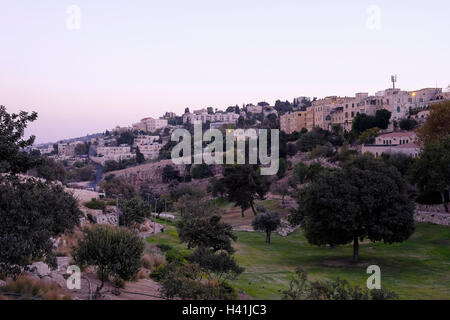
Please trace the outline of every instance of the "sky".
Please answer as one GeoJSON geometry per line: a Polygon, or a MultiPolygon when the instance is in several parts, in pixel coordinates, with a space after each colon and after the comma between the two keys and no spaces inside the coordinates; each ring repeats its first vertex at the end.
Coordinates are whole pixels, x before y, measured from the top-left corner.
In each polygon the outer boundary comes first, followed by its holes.
{"type": "Polygon", "coordinates": [[[147,116],[160,117],[166,110],[182,114],[185,108],[198,109],[210,106],[221,109],[231,105],[266,101],[272,104],[277,100],[291,100],[298,96],[323,97],[332,95],[351,96],[358,92],[374,93],[389,87],[391,74],[398,74],[398,87],[409,90],[435,86],[446,88],[450,83],[450,18],[450,0],[406,1],[373,1],[227,0],[190,1],[90,0],[0,0],[0,105],[6,106],[8,112],[38,111],[39,119],[30,125],[26,133],[36,135],[39,143],[100,132],[118,126],[128,126],[147,116]]]}

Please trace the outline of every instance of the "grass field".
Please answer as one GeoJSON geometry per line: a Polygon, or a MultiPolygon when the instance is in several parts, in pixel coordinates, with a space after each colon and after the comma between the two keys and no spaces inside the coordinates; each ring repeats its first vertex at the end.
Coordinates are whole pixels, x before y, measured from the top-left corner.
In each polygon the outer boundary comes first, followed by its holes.
{"type": "MultiPolygon", "coordinates": [[[[233,282],[241,292],[245,292],[256,299],[280,299],[282,290],[286,289],[290,279],[296,267],[300,266],[307,270],[311,279],[331,279],[339,277],[348,280],[351,284],[364,286],[367,279],[366,269],[368,265],[375,264],[381,267],[381,283],[383,287],[393,290],[403,299],[450,299],[450,227],[421,223],[416,225],[416,231],[410,239],[403,243],[390,245],[381,243],[363,243],[360,247],[360,263],[356,264],[351,263],[352,251],[352,245],[331,248],[310,246],[300,230],[296,231],[287,237],[283,237],[273,234],[271,246],[264,243],[264,234],[251,232],[237,232],[238,240],[235,244],[237,260],[241,266],[245,267],[245,271],[233,282]]],[[[169,226],[166,232],[147,239],[151,243],[167,243],[187,252],[186,246],[179,243],[177,232],[173,226],[169,226]]]]}

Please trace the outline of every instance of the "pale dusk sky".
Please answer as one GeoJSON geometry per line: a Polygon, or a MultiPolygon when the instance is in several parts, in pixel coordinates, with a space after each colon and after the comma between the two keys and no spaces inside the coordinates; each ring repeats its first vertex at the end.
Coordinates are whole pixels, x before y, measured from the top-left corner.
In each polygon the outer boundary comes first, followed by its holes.
{"type": "Polygon", "coordinates": [[[390,74],[398,74],[398,87],[407,90],[436,86],[446,88],[450,83],[450,18],[450,4],[449,0],[407,1],[315,1],[283,0],[173,1],[29,0],[0,0],[0,102],[10,113],[22,110],[39,112],[39,119],[29,127],[27,134],[35,134],[39,143],[104,131],[117,125],[128,126],[146,116],[160,117],[166,110],[182,114],[185,107],[196,109],[210,106],[223,109],[231,105],[262,101],[289,100],[299,96],[322,97],[332,95],[350,96],[357,92],[375,93],[390,86],[390,74]],[[72,5],[81,11],[78,21],[76,11],[67,10],[72,5]]]}

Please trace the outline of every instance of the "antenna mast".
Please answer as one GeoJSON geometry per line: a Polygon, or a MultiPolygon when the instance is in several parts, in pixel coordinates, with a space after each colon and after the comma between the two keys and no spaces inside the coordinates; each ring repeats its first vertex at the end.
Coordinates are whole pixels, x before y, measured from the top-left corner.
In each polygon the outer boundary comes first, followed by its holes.
{"type": "Polygon", "coordinates": [[[397,81],[397,75],[392,75],[391,77],[391,81],[393,85],[393,89],[395,89],[395,84],[397,81]]]}

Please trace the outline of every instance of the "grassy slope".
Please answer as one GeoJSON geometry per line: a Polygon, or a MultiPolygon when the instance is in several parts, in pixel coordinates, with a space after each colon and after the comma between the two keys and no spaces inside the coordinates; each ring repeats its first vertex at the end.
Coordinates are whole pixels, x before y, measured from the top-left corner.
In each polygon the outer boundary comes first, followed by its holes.
{"type": "Polygon", "coordinates": [[[298,266],[303,266],[312,278],[321,279],[341,277],[356,285],[365,285],[367,278],[366,269],[368,265],[375,264],[380,266],[382,285],[397,292],[401,298],[418,299],[450,299],[450,228],[428,224],[417,224],[417,229],[414,235],[404,243],[391,245],[380,243],[375,244],[371,243],[362,244],[360,249],[361,261],[358,265],[353,265],[350,261],[352,253],[352,245],[340,246],[334,249],[309,245],[300,230],[285,238],[275,235],[270,246],[265,245],[263,235],[255,233],[239,233],[237,258],[241,265],[246,266],[246,272],[238,278],[235,282],[238,287],[256,298],[268,299],[276,299],[280,297],[279,289],[287,285],[292,271],[298,266]]]}
{"type": "MultiPolygon", "coordinates": [[[[237,232],[238,237],[236,257],[238,261],[247,270],[233,282],[239,289],[258,299],[279,299],[281,295],[280,290],[286,289],[291,276],[296,267],[300,266],[307,270],[312,279],[329,279],[339,277],[346,279],[353,284],[364,285],[368,276],[366,272],[366,267],[371,264],[380,265],[382,286],[396,291],[402,299],[450,299],[450,228],[428,224],[417,224],[416,233],[405,243],[389,245],[380,243],[375,244],[369,243],[362,244],[360,248],[361,262],[357,265],[350,264],[352,249],[351,245],[338,247],[334,249],[309,245],[300,230],[284,238],[274,234],[270,247],[264,243],[264,235],[260,233],[246,232],[237,232]]],[[[171,225],[166,232],[147,239],[151,243],[168,243],[186,251],[186,246],[179,243],[175,228],[171,225]]]]}

